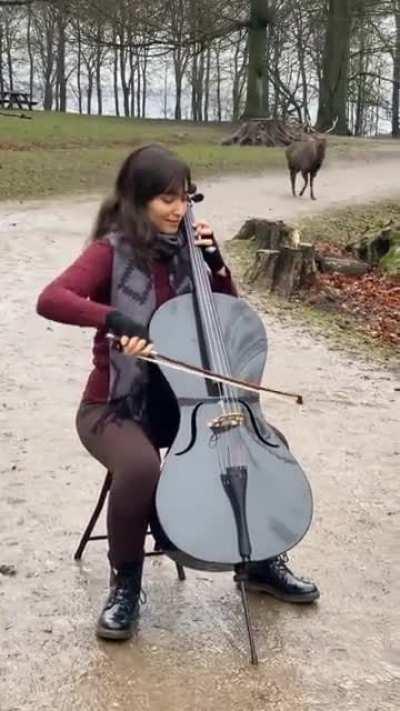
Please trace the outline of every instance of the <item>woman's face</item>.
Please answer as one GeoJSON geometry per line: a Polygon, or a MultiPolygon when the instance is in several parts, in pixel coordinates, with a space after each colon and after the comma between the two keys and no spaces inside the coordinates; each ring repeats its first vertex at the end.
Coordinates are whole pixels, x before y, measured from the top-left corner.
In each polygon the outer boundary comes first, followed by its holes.
{"type": "Polygon", "coordinates": [[[147,203],[146,208],[146,214],[152,224],[156,227],[157,231],[168,234],[175,234],[179,231],[179,226],[186,212],[188,206],[186,193],[176,194],[165,193],[158,195],[147,203]]]}

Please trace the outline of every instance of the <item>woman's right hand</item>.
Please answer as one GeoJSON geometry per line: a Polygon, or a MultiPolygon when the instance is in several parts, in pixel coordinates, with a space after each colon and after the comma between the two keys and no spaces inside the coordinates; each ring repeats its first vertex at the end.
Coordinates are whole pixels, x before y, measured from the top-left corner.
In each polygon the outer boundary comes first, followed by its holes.
{"type": "Polygon", "coordinates": [[[140,355],[143,356],[148,356],[154,353],[154,347],[152,343],[144,339],[137,336],[131,337],[125,336],[120,337],[120,344],[121,344],[123,353],[127,355],[136,356],[140,355]]]}

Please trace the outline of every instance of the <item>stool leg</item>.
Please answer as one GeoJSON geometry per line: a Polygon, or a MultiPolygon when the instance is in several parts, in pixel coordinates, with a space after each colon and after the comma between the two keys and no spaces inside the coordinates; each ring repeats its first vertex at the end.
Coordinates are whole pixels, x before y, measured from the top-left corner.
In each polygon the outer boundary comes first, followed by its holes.
{"type": "Polygon", "coordinates": [[[101,512],[108,492],[110,488],[112,477],[111,472],[108,471],[102,488],[100,494],[97,504],[76,551],[74,555],[74,560],[80,560],[87,543],[90,538],[91,534],[101,512]]]}
{"type": "Polygon", "coordinates": [[[178,577],[180,581],[184,581],[186,578],[184,567],[181,564],[177,563],[176,562],[176,566],[178,577]]]}

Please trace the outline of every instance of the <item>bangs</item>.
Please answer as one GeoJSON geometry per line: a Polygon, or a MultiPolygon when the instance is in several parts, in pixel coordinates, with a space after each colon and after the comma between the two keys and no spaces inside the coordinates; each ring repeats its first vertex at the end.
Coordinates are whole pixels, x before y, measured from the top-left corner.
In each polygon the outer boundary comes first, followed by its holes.
{"type": "Polygon", "coordinates": [[[173,176],[169,184],[162,190],[162,194],[171,195],[180,195],[183,193],[188,193],[190,185],[190,177],[185,174],[173,176]]]}
{"type": "Polygon", "coordinates": [[[177,195],[190,191],[191,185],[191,176],[189,167],[186,163],[164,149],[157,147],[149,146],[141,155],[136,167],[136,174],[133,181],[136,200],[143,205],[158,195],[164,194],[177,195]]]}

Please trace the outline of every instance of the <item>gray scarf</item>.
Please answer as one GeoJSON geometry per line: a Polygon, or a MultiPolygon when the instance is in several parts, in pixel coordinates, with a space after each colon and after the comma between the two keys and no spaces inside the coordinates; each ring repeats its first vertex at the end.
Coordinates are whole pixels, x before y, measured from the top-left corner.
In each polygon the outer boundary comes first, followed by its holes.
{"type": "MultiPolygon", "coordinates": [[[[156,308],[156,296],[152,271],[138,266],[130,243],[119,234],[113,233],[108,238],[114,248],[111,293],[111,305],[137,322],[147,327],[156,308]]],[[[133,357],[126,356],[110,346],[110,381],[107,413],[124,418],[130,418],[144,425],[148,424],[148,413],[146,407],[146,390],[149,378],[149,364],[133,357]]],[[[161,235],[155,236],[156,260],[167,262],[171,287],[178,296],[193,290],[189,252],[184,236],[180,233],[174,236],[161,235]]]]}

